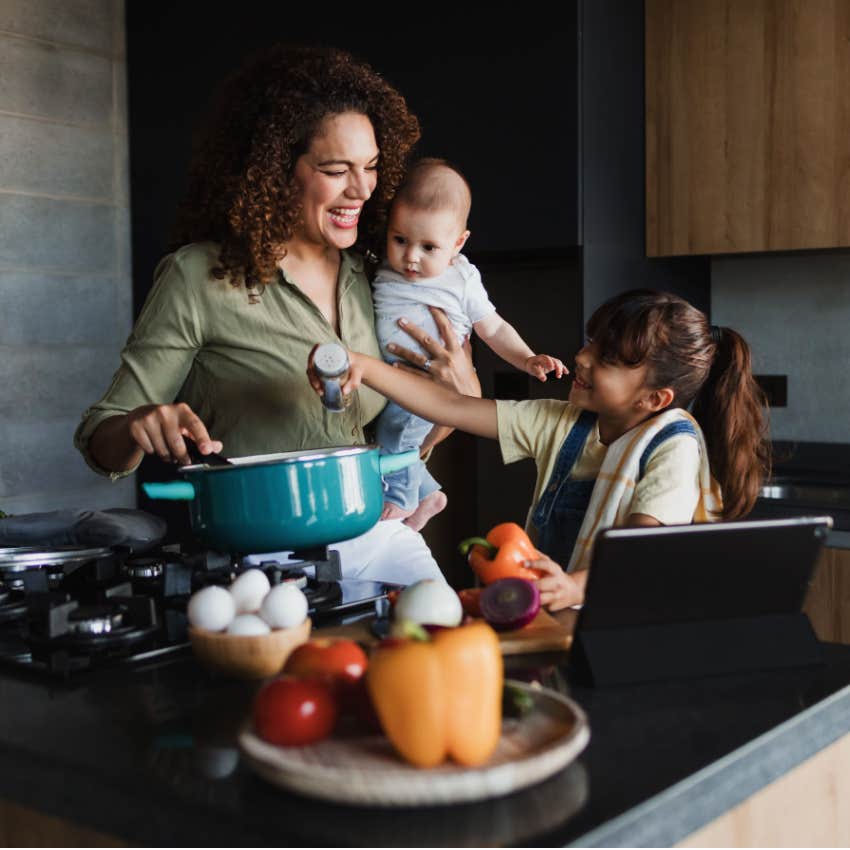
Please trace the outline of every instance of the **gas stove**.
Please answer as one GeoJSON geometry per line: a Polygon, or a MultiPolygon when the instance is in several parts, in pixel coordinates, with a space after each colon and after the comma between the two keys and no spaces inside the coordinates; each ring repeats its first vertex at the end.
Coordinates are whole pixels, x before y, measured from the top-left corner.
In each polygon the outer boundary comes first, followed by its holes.
{"type": "Polygon", "coordinates": [[[241,571],[259,565],[273,585],[292,581],[306,594],[313,623],[353,620],[374,608],[394,586],[376,582],[343,580],[337,551],[324,549],[294,554],[286,563],[271,560],[249,565],[238,557],[211,551],[184,552],[175,547],[139,554],[117,548],[25,547],[0,549],[0,667],[66,679],[90,670],[138,664],[158,663],[185,652],[188,647],[186,608],[189,595],[210,584],[228,586],[241,571]]]}

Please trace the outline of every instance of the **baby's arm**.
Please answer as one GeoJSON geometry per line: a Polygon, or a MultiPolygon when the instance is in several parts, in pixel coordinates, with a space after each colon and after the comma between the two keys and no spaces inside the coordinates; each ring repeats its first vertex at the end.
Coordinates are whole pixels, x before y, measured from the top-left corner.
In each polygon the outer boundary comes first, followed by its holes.
{"type": "Polygon", "coordinates": [[[543,354],[535,355],[516,330],[497,313],[493,312],[473,325],[476,333],[497,355],[516,368],[544,381],[548,372],[554,371],[556,378],[560,378],[569,371],[559,359],[543,354]]]}
{"type": "MultiPolygon", "coordinates": [[[[347,395],[359,387],[362,382],[414,414],[438,425],[450,426],[472,434],[493,439],[498,439],[498,421],[495,401],[461,394],[437,384],[433,381],[407,372],[361,353],[349,352],[350,366],[349,379],[342,388],[343,394],[347,395]]],[[[307,374],[316,392],[321,393],[321,385],[312,370],[312,352],[307,374]]]]}

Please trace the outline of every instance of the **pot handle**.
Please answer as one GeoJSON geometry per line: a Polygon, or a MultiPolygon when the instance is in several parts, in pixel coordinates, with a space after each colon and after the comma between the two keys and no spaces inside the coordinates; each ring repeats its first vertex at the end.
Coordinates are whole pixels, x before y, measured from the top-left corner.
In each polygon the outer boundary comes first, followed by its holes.
{"type": "Polygon", "coordinates": [[[190,482],[184,481],[171,481],[173,482],[155,483],[143,483],[142,488],[148,497],[155,500],[193,500],[196,495],[194,487],[190,482]]]}
{"type": "Polygon", "coordinates": [[[420,459],[420,455],[418,449],[413,449],[401,453],[381,455],[379,458],[379,470],[381,475],[391,473],[410,466],[420,459]]]}

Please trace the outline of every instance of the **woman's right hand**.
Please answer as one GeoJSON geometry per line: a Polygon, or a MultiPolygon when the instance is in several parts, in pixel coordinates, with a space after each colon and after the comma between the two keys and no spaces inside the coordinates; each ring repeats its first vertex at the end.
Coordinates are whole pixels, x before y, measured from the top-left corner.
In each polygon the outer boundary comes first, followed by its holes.
{"type": "Polygon", "coordinates": [[[191,438],[196,444],[201,454],[205,455],[215,452],[221,452],[223,447],[220,441],[212,440],[203,422],[186,403],[143,405],[126,414],[125,424],[130,438],[135,445],[148,455],[157,454],[164,462],[175,462],[185,466],[192,462],[187,452],[185,438],[191,438]]]}
{"type": "MultiPolygon", "coordinates": [[[[403,318],[399,320],[399,326],[418,343],[427,354],[425,355],[395,344],[388,346],[393,353],[419,368],[410,370],[421,376],[424,369],[437,383],[464,395],[481,397],[481,387],[472,360],[468,341],[463,343],[459,340],[443,310],[433,307],[429,307],[444,345],[440,343],[419,327],[403,318]]],[[[402,364],[397,364],[399,368],[409,368],[402,364]]]]}

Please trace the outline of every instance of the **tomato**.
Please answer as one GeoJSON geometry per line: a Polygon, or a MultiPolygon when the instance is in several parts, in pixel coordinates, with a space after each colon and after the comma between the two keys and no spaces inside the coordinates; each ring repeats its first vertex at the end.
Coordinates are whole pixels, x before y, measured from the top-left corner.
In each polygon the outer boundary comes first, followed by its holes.
{"type": "Polygon", "coordinates": [[[284,673],[302,677],[326,677],[343,682],[355,682],[362,677],[368,664],[367,656],[361,647],[354,641],[345,639],[319,638],[310,640],[296,648],[289,657],[284,668],[284,673]]]}
{"type": "Polygon", "coordinates": [[[253,723],[258,735],[269,743],[285,746],[298,746],[310,744],[325,738],[331,733],[336,722],[338,712],[336,703],[329,687],[321,681],[312,679],[301,679],[285,676],[266,684],[256,696],[253,707],[253,723]]]}
{"type": "Polygon", "coordinates": [[[470,616],[479,618],[483,616],[480,607],[480,596],[483,588],[470,588],[458,591],[462,606],[464,612],[470,616]]]}

